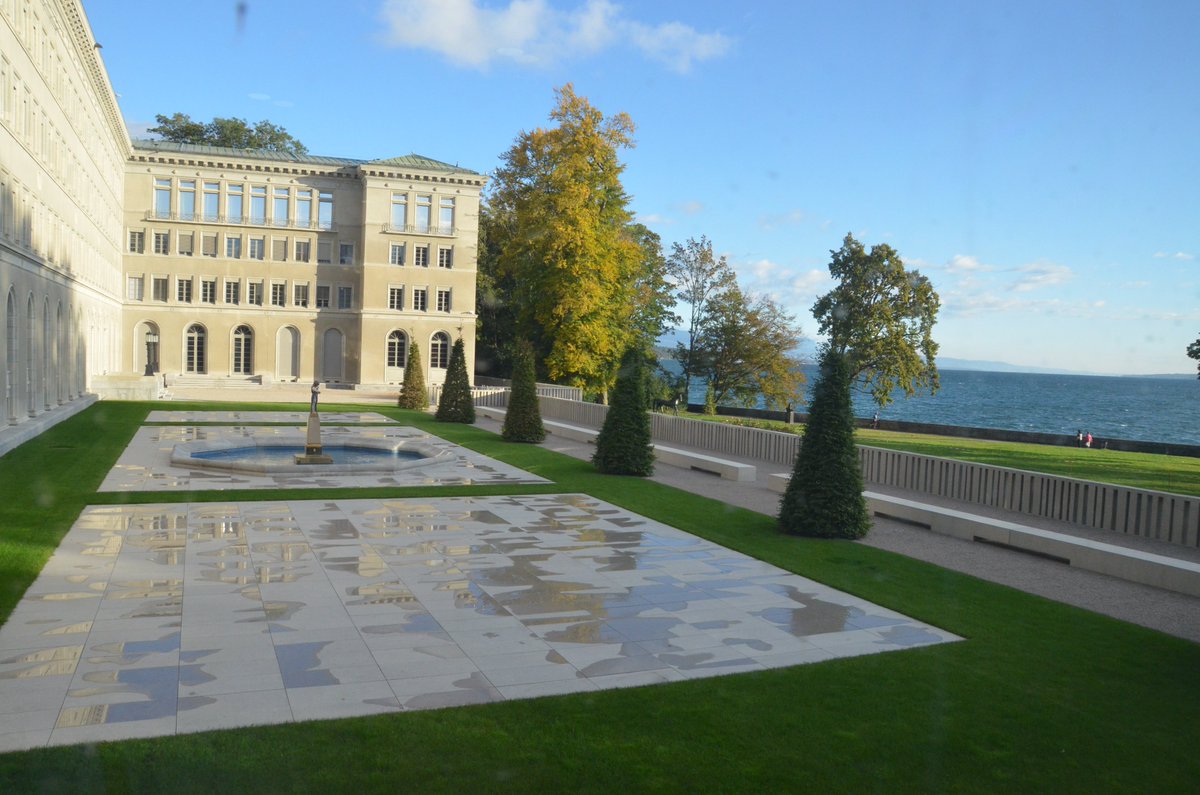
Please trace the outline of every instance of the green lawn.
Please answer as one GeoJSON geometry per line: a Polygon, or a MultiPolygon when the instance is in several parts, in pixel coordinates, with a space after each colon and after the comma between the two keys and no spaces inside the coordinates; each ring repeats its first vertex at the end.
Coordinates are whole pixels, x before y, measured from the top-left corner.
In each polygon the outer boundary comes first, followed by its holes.
{"type": "MultiPolygon", "coordinates": [[[[1200,775],[1200,696],[1195,695],[1200,646],[858,544],[781,537],[766,517],[642,480],[595,475],[588,464],[535,447],[510,445],[474,427],[441,425],[421,414],[382,409],[451,440],[553,479],[551,490],[583,491],[966,636],[962,643],[677,684],[415,713],[259,728],[0,755],[0,792],[598,792],[1193,792],[1200,775]]],[[[102,495],[92,494],[148,409],[163,405],[103,402],[0,459],[0,617],[6,617],[85,503],[171,499],[169,495],[102,495]]],[[[287,492],[291,498],[429,494],[429,489],[287,492]]],[[[187,499],[272,499],[280,492],[187,494],[187,499]]],[[[515,487],[513,492],[545,491],[548,487],[515,487]]],[[[231,408],[191,403],[188,408],[231,408]]]]}
{"type": "MultiPolygon", "coordinates": [[[[858,429],[855,436],[860,444],[891,449],[1101,482],[1119,484],[1145,489],[1200,496],[1200,458],[1033,444],[995,441],[867,429],[858,429]]],[[[690,416],[695,420],[724,422],[751,427],[802,433],[804,426],[772,421],[746,420],[739,418],[690,416]]]]}

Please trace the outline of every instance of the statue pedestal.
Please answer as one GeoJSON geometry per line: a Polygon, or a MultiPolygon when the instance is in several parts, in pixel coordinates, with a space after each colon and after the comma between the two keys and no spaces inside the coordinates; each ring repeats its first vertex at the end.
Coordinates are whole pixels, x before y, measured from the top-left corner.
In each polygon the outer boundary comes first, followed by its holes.
{"type": "Polygon", "coordinates": [[[320,424],[317,412],[311,411],[308,418],[305,451],[304,455],[296,455],[294,459],[296,464],[333,464],[332,457],[323,453],[320,435],[320,424]]]}

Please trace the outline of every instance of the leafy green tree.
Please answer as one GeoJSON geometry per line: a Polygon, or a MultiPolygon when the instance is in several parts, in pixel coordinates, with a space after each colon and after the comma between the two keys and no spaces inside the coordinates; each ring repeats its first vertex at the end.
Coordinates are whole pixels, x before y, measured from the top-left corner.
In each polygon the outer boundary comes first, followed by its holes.
{"type": "Polygon", "coordinates": [[[676,302],[672,292],[672,286],[667,277],[667,261],[663,255],[660,236],[642,224],[634,222],[626,226],[626,234],[636,241],[640,250],[639,268],[635,277],[634,311],[630,322],[634,335],[633,345],[653,352],[656,341],[681,320],[672,310],[676,302]]]}
{"type": "Polygon", "coordinates": [[[1198,378],[1200,378],[1200,337],[1195,342],[1188,345],[1187,350],[1187,356],[1198,361],[1198,378]]]}
{"type": "Polygon", "coordinates": [[[717,413],[717,402],[714,387],[711,381],[707,382],[703,407],[703,414],[714,417],[717,413]]]}
{"type": "Polygon", "coordinates": [[[813,308],[819,332],[827,336],[832,347],[847,357],[852,380],[860,384],[882,408],[890,403],[893,390],[900,387],[908,397],[925,388],[934,394],[941,384],[935,362],[938,346],[931,338],[941,301],[928,279],[915,270],[906,270],[899,254],[887,244],[873,245],[869,252],[848,233],[840,250],[831,251],[830,274],[839,283],[832,291],[818,299],[813,308]]]}
{"type": "Polygon", "coordinates": [[[447,373],[435,415],[437,421],[470,424],[475,423],[475,413],[469,375],[466,369],[464,343],[460,336],[453,344],[447,368],[447,373]]]}
{"type": "Polygon", "coordinates": [[[398,402],[399,407],[417,410],[424,410],[428,408],[429,400],[424,377],[424,370],[421,358],[419,344],[411,345],[407,364],[405,368],[405,376],[398,402]]]}
{"type": "Polygon", "coordinates": [[[705,371],[699,356],[702,323],[709,313],[710,301],[714,295],[736,283],[736,277],[724,256],[714,257],[711,242],[703,236],[698,241],[690,237],[685,244],[673,243],[671,254],[666,263],[666,275],[676,288],[675,298],[688,308],[687,342],[677,342],[675,356],[682,369],[684,379],[683,394],[689,395],[692,379],[705,371]]]}
{"type": "Polygon", "coordinates": [[[517,333],[533,341],[549,378],[605,395],[616,373],[614,364],[636,336],[633,322],[643,250],[628,230],[632,215],[620,177],[624,167],[617,152],[633,145],[633,123],[625,113],[606,118],[568,84],[556,91],[557,105],[549,116],[558,126],[521,133],[503,157],[491,186],[489,202],[493,220],[489,228],[490,243],[497,246],[497,283],[505,282],[510,289],[504,302],[514,308],[517,333]]]}
{"type": "Polygon", "coordinates": [[[244,119],[215,117],[211,122],[206,123],[193,121],[188,114],[176,113],[171,116],[156,115],[157,127],[151,128],[147,132],[161,136],[164,140],[184,143],[283,152],[295,155],[307,154],[307,148],[280,126],[263,119],[250,126],[244,119]]]}
{"type": "MultiPolygon", "coordinates": [[[[478,250],[476,280],[476,307],[477,315],[475,364],[477,373],[500,378],[511,377],[515,366],[513,340],[518,338],[515,295],[517,286],[512,274],[500,268],[500,248],[496,241],[503,239],[508,231],[498,227],[506,220],[496,215],[489,203],[485,201],[480,204],[478,250]]],[[[536,372],[536,355],[533,364],[536,372]]]]}
{"type": "Polygon", "coordinates": [[[540,443],[545,439],[546,433],[541,420],[536,385],[533,348],[527,340],[519,339],[514,345],[512,382],[501,437],[510,442],[540,443]]]}
{"type": "Polygon", "coordinates": [[[854,437],[854,421],[851,398],[851,377],[846,355],[828,346],[822,355],[820,376],[816,385],[802,444],[794,464],[792,475],[780,505],[779,526],[786,533],[806,536],[836,538],[860,538],[870,530],[870,520],[863,494],[863,480],[854,437]]]}
{"type": "Polygon", "coordinates": [[[692,355],[694,368],[705,376],[712,390],[714,404],[753,405],[761,394],[768,407],[779,408],[798,401],[804,377],[800,369],[801,361],[792,353],[800,343],[800,330],[794,319],[769,297],[750,298],[733,282],[712,297],[697,330],[698,337],[692,355]]]}
{"type": "Polygon", "coordinates": [[[592,459],[597,470],[604,474],[648,476],[654,472],[654,458],[646,394],[645,353],[635,348],[630,348],[622,358],[611,405],[596,441],[596,450],[592,459]]]}

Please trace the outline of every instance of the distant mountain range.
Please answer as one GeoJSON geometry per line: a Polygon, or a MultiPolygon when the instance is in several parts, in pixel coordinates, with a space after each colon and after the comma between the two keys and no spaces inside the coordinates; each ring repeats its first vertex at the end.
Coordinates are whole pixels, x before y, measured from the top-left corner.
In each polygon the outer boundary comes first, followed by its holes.
{"type": "MultiPolygon", "coordinates": [[[[1113,375],[1094,372],[1011,364],[1006,362],[983,360],[975,360],[941,356],[936,359],[938,368],[944,370],[982,371],[989,372],[1073,375],[1113,375]]],[[[660,355],[672,356],[676,344],[686,340],[686,332],[676,330],[659,337],[658,344],[660,355]]],[[[794,351],[806,362],[815,362],[817,357],[817,343],[805,337],[794,351]]],[[[1196,378],[1196,373],[1172,373],[1141,375],[1133,377],[1158,378],[1196,378]]]]}

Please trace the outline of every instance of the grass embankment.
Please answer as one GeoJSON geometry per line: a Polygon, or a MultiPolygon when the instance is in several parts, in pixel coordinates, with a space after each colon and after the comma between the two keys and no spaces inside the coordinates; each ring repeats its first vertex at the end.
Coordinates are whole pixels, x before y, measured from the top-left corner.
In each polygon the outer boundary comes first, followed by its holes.
{"type": "MultiPolygon", "coordinates": [[[[588,464],[535,447],[510,445],[474,427],[438,425],[426,416],[384,409],[386,413],[554,480],[557,490],[586,492],[926,621],[968,638],[962,643],[677,684],[426,712],[267,727],[0,755],[0,791],[139,792],[344,791],[705,792],[858,791],[893,792],[1191,792],[1200,775],[1200,758],[1193,749],[1200,734],[1200,701],[1193,690],[1200,646],[858,544],[780,537],[769,518],[639,479],[597,476],[588,464]]],[[[29,584],[127,441],[149,404],[101,403],[0,460],[0,553],[8,592],[20,592],[29,584]]],[[[245,499],[297,498],[294,492],[259,492],[245,499]]],[[[325,489],[305,495],[335,500],[349,493],[325,489]]],[[[355,490],[400,496],[429,490],[355,490]]]]}
{"type": "MultiPolygon", "coordinates": [[[[998,441],[865,429],[858,429],[855,434],[859,444],[1056,475],[1092,481],[1125,485],[1137,488],[1200,496],[1200,458],[998,441]]],[[[741,418],[689,415],[689,418],[802,434],[804,426],[764,420],[746,420],[741,418]]]]}

